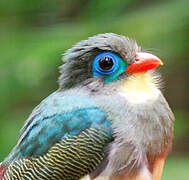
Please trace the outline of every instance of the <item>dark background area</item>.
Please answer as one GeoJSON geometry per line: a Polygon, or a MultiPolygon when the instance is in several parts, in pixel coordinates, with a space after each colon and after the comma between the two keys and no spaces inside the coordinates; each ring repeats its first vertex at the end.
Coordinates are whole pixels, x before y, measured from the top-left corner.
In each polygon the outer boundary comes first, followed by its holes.
{"type": "Polygon", "coordinates": [[[169,180],[184,180],[189,179],[189,174],[188,170],[189,164],[189,62],[189,0],[111,0],[107,1],[97,0],[92,1],[84,0],[77,1],[73,0],[65,1],[67,0],[34,0],[30,1],[22,0],[1,0],[0,3],[0,162],[6,156],[15,144],[20,129],[34,107],[43,99],[58,88],[57,79],[59,75],[58,70],[58,66],[62,64],[61,58],[63,53],[75,43],[92,35],[107,32],[113,32],[134,38],[143,49],[147,50],[160,57],[164,61],[164,66],[159,69],[164,80],[164,84],[162,89],[168,101],[176,116],[175,127],[175,134],[173,150],[168,159],[166,165],[163,179],[169,180]]]}

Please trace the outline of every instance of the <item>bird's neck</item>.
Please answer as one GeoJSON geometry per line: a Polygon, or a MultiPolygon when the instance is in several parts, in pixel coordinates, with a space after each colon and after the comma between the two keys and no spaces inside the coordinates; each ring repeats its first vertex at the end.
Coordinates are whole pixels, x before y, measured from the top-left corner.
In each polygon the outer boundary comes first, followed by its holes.
{"type": "Polygon", "coordinates": [[[126,79],[122,80],[121,85],[120,83],[119,89],[120,93],[124,95],[129,102],[132,103],[136,104],[143,103],[156,100],[158,97],[160,92],[158,88],[158,81],[157,76],[152,75],[154,74],[146,73],[141,73],[139,74],[138,74],[130,76],[126,79]]]}

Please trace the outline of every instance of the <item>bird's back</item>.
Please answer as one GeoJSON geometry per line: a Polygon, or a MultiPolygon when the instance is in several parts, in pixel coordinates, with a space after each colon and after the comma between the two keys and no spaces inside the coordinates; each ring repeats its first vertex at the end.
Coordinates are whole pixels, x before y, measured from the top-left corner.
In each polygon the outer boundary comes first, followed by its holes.
{"type": "Polygon", "coordinates": [[[83,93],[78,93],[78,89],[64,93],[60,92],[54,93],[47,98],[38,106],[34,110],[21,131],[17,144],[8,157],[4,160],[3,165],[7,167],[3,180],[14,179],[20,179],[24,178],[31,179],[78,179],[86,174],[88,174],[95,170],[105,156],[105,150],[112,139],[110,124],[104,111],[98,108],[92,98],[83,93]]]}

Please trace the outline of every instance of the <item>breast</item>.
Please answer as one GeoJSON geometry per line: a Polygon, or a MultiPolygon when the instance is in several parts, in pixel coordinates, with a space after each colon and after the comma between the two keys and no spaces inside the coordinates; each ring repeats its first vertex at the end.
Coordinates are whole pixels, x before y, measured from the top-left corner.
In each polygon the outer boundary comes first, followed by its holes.
{"type": "Polygon", "coordinates": [[[125,177],[121,177],[120,179],[120,177],[114,180],[152,180],[152,173],[151,173],[146,165],[144,165],[140,170],[136,176],[129,178],[125,177]]]}
{"type": "MultiPolygon", "coordinates": [[[[168,145],[170,144],[172,136],[172,119],[173,121],[172,113],[166,101],[158,88],[158,86],[150,75],[146,74],[141,74],[122,81],[117,88],[117,92],[108,97],[104,97],[100,100],[100,104],[111,120],[115,138],[114,143],[111,145],[109,153],[109,163],[106,169],[101,175],[120,173],[118,174],[128,174],[128,169],[132,168],[133,172],[138,174],[135,180],[151,180],[153,175],[151,170],[153,167],[151,161],[153,159],[167,151],[168,145]],[[142,160],[146,158],[146,163],[142,160]]],[[[134,180],[127,178],[122,178],[119,176],[118,180],[134,180]]]]}
{"type": "MultiPolygon", "coordinates": [[[[152,180],[153,175],[152,174],[146,166],[142,167],[138,174],[136,176],[132,177],[123,177],[125,176],[119,177],[110,177],[100,176],[94,179],[95,180],[152,180]]],[[[84,180],[90,180],[86,178],[87,179],[81,179],[84,180]]],[[[158,180],[160,179],[156,179],[154,180],[158,180]]]]}

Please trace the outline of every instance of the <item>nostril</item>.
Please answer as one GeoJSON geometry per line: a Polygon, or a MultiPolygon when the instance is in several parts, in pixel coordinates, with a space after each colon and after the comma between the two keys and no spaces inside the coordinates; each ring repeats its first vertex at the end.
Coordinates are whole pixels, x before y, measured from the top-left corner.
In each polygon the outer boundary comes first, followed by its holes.
{"type": "Polygon", "coordinates": [[[135,61],[139,61],[139,57],[138,59],[137,57],[135,61]]]}

